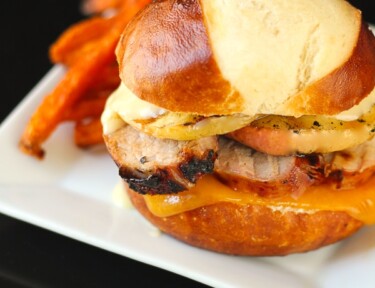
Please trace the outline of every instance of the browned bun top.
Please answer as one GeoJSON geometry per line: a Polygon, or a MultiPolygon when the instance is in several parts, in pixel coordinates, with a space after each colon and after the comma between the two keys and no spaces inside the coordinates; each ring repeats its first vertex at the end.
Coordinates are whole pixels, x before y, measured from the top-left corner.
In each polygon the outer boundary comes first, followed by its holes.
{"type": "Polygon", "coordinates": [[[117,49],[117,56],[123,83],[139,98],[172,111],[211,115],[241,113],[250,115],[259,114],[275,114],[295,116],[306,114],[320,114],[333,115],[350,108],[361,101],[375,88],[375,43],[374,36],[363,21],[359,11],[343,0],[294,1],[236,1],[228,2],[217,0],[164,0],[153,2],[134,18],[124,32],[117,49]]]}
{"type": "Polygon", "coordinates": [[[142,195],[129,190],[128,193],[135,208],[147,219],[162,231],[188,244],[217,252],[236,255],[257,256],[277,256],[314,250],[341,240],[355,232],[362,226],[361,222],[349,216],[344,212],[319,211],[312,213],[295,212],[284,210],[274,211],[271,207],[251,205],[239,205],[232,203],[223,202],[204,207],[167,217],[157,217],[148,210],[142,195]]]}
{"type": "Polygon", "coordinates": [[[203,20],[202,12],[198,1],[156,1],[150,5],[129,24],[124,35],[121,39],[117,53],[122,79],[126,86],[140,98],[172,111],[195,112],[202,114],[223,114],[223,107],[227,107],[224,114],[230,114],[241,109],[241,99],[233,90],[229,82],[223,78],[213,57],[203,20]]]}
{"type": "Polygon", "coordinates": [[[323,78],[310,85],[293,98],[286,102],[285,106],[292,110],[298,111],[302,114],[335,114],[348,109],[357,104],[374,89],[375,81],[375,39],[372,32],[369,30],[368,25],[362,22],[359,38],[351,56],[345,63],[323,78]]]}

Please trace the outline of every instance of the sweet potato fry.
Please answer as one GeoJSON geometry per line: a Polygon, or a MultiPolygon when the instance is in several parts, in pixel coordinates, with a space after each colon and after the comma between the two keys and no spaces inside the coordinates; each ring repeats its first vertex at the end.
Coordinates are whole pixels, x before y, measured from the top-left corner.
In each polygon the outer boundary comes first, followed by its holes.
{"type": "Polygon", "coordinates": [[[72,106],[88,88],[93,82],[96,77],[86,77],[91,74],[95,75],[102,66],[104,61],[106,61],[108,57],[114,57],[111,55],[101,55],[94,55],[98,62],[94,61],[90,63],[83,61],[73,67],[69,70],[64,78],[57,86],[52,93],[46,96],[41,104],[31,118],[22,136],[20,143],[21,150],[26,153],[37,157],[38,158],[43,158],[44,152],[40,145],[47,139],[57,126],[63,119],[64,111],[69,110],[72,106]]]}
{"type": "Polygon", "coordinates": [[[70,109],[96,82],[104,67],[115,61],[114,51],[121,33],[126,25],[137,12],[150,1],[141,0],[135,2],[135,4],[120,10],[118,14],[113,17],[113,23],[111,27],[103,37],[98,41],[97,49],[90,51],[90,53],[83,54],[79,61],[69,68],[65,76],[50,94],[46,96],[29,121],[20,140],[19,147],[25,153],[36,157],[42,159],[44,155],[42,145],[48,138],[58,125],[64,119],[65,111],[70,109]]]}
{"type": "Polygon", "coordinates": [[[60,36],[51,46],[49,50],[49,57],[54,64],[61,63],[70,66],[78,60],[80,56],[89,52],[89,51],[97,49],[97,41],[93,41],[99,39],[108,32],[115,19],[111,18],[96,17],[91,19],[83,20],[73,25],[63,32],[60,36]]]}
{"type": "MultiPolygon", "coordinates": [[[[68,66],[70,66],[80,59],[80,55],[87,53],[92,50],[97,49],[97,45],[96,41],[105,35],[110,28],[111,28],[116,17],[107,17],[95,16],[72,25],[62,33],[58,39],[51,45],[49,52],[49,56],[53,64],[54,63],[62,63],[68,66]]],[[[110,8],[117,8],[121,9],[128,8],[132,6],[143,7],[145,3],[151,2],[148,0],[94,0],[96,1],[89,0],[86,5],[94,7],[100,11],[110,8]]]]}
{"type": "Polygon", "coordinates": [[[114,9],[119,7],[127,0],[84,0],[81,7],[82,12],[87,15],[92,14],[101,13],[106,10],[109,9],[114,9]]]}
{"type": "Polygon", "coordinates": [[[84,99],[72,107],[72,109],[65,111],[64,121],[73,121],[77,122],[87,118],[94,117],[100,117],[101,113],[102,113],[108,96],[112,91],[109,90],[105,91],[97,91],[104,94],[96,98],[92,99],[84,99]]]}
{"type": "Polygon", "coordinates": [[[104,143],[102,135],[102,126],[99,118],[94,118],[90,120],[92,121],[87,122],[83,121],[77,122],[75,127],[74,140],[76,145],[81,148],[87,148],[92,146],[95,145],[104,143]]]}
{"type": "Polygon", "coordinates": [[[115,62],[104,68],[103,68],[102,72],[98,75],[96,83],[94,83],[79,101],[69,109],[65,111],[64,121],[79,121],[84,119],[88,117],[99,117],[103,111],[105,106],[106,101],[113,91],[118,87],[120,83],[120,79],[118,73],[118,66],[115,62]]]}

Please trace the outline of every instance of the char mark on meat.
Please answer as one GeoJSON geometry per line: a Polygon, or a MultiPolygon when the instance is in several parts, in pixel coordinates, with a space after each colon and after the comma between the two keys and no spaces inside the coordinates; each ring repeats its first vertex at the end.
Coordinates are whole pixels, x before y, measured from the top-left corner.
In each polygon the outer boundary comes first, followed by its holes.
{"type": "Polygon", "coordinates": [[[165,170],[161,169],[157,170],[151,175],[144,173],[140,171],[135,171],[124,166],[119,168],[119,175],[128,182],[129,188],[141,194],[160,194],[175,193],[180,192],[186,189],[182,184],[174,179],[173,174],[166,169],[165,170]]]}
{"type": "Polygon", "coordinates": [[[181,163],[179,167],[184,177],[194,184],[197,180],[204,175],[213,173],[214,169],[214,163],[216,156],[216,152],[215,154],[214,150],[209,150],[205,159],[200,159],[196,157],[191,157],[191,159],[186,162],[181,163]]]}
{"type": "Polygon", "coordinates": [[[217,137],[215,136],[188,141],[181,141],[166,139],[160,139],[146,134],[135,129],[130,126],[126,126],[109,135],[105,135],[107,147],[112,157],[118,166],[120,176],[129,183],[130,188],[142,194],[161,194],[176,193],[192,187],[203,175],[213,173],[214,163],[217,156],[218,144],[217,137]]]}

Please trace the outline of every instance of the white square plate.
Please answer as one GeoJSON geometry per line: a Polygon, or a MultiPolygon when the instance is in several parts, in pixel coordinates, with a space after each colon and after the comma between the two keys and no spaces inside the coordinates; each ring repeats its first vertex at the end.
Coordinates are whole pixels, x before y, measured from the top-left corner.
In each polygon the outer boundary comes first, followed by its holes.
{"type": "Polygon", "coordinates": [[[158,232],[133,209],[119,207],[112,201],[112,192],[119,180],[116,167],[104,149],[81,151],[73,145],[72,128],[69,124],[62,124],[47,142],[45,146],[47,152],[45,160],[39,161],[23,154],[18,149],[18,142],[29,118],[41,100],[58,82],[64,74],[64,69],[56,65],[39,83],[0,126],[0,212],[78,240],[182,275],[214,287],[375,287],[375,227],[367,227],[354,236],[340,243],[309,253],[274,258],[270,257],[256,258],[223,255],[191,247],[158,232]]]}

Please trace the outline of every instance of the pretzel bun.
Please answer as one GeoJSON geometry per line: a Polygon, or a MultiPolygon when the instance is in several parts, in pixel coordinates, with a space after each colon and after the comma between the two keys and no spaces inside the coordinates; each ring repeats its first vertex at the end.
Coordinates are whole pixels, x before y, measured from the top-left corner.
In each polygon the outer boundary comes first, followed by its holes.
{"type": "Polygon", "coordinates": [[[375,179],[372,173],[375,166],[373,142],[366,143],[375,135],[375,38],[362,18],[361,12],[344,0],[158,0],[152,2],[135,16],[125,29],[117,46],[116,53],[122,84],[107,103],[102,119],[105,141],[109,152],[119,168],[121,177],[129,183],[127,191],[135,208],[148,220],[165,233],[196,247],[233,255],[274,256],[310,251],[341,240],[351,235],[364,225],[375,223],[375,179]],[[338,155],[343,155],[343,164],[336,166],[338,155]],[[285,156],[297,160],[285,165],[285,156]],[[341,183],[353,183],[342,190],[341,183]],[[301,143],[295,147],[297,133],[301,143]],[[362,181],[349,181],[358,176],[362,181]]]}
{"type": "Polygon", "coordinates": [[[172,111],[192,113],[208,116],[241,113],[248,115],[263,114],[274,114],[294,116],[309,115],[335,115],[350,108],[361,101],[375,88],[375,41],[366,24],[362,21],[361,12],[343,0],[237,1],[208,0],[177,1],[155,1],[138,14],[128,26],[116,49],[122,81],[135,95],[148,102],[172,111]]]}
{"type": "Polygon", "coordinates": [[[363,224],[344,212],[318,211],[314,213],[295,211],[288,209],[275,211],[272,207],[252,205],[240,205],[232,203],[224,202],[202,207],[167,217],[157,217],[149,210],[142,195],[128,189],[127,192],[134,207],[149,221],[162,231],[190,245],[217,252],[235,255],[267,256],[284,255],[309,251],[340,241],[357,231],[363,224]]]}

